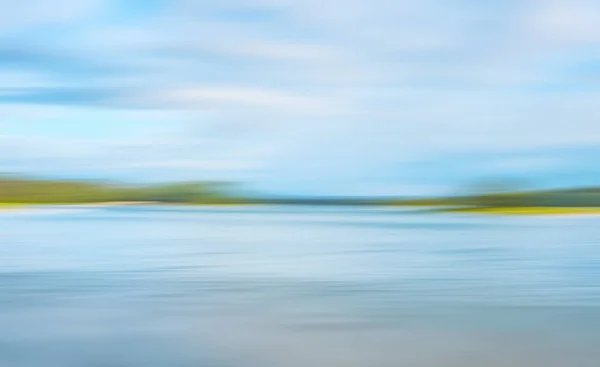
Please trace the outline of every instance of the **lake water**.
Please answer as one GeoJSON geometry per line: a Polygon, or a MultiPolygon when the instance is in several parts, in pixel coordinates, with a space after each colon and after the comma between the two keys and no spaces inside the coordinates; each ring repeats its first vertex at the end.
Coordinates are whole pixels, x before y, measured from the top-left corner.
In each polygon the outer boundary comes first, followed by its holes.
{"type": "Polygon", "coordinates": [[[600,217],[518,217],[421,214],[389,209],[282,207],[215,208],[124,207],[118,208],[52,208],[0,213],[0,367],[448,367],[600,367],[600,217]]]}

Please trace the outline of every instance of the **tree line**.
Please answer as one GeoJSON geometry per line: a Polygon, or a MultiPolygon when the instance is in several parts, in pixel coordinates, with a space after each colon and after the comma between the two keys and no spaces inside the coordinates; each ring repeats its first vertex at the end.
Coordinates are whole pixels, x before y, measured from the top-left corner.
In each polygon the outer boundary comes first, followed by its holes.
{"type": "Polygon", "coordinates": [[[123,185],[97,182],[33,179],[4,177],[0,179],[0,202],[7,203],[38,204],[67,203],[127,202],[150,202],[203,204],[240,203],[248,201],[233,194],[229,183],[209,182],[191,182],[156,185],[123,185]]]}
{"type": "Polygon", "coordinates": [[[355,198],[281,197],[249,196],[241,195],[234,184],[223,182],[190,182],[148,185],[127,185],[102,182],[34,179],[0,176],[0,203],[37,204],[66,204],[112,202],[148,202],[182,204],[246,204],[251,203],[297,205],[342,205],[365,206],[391,205],[434,206],[508,207],[600,207],[600,187],[537,191],[517,190],[506,185],[502,187],[497,186],[465,190],[462,194],[443,197],[419,198],[355,198]]]}

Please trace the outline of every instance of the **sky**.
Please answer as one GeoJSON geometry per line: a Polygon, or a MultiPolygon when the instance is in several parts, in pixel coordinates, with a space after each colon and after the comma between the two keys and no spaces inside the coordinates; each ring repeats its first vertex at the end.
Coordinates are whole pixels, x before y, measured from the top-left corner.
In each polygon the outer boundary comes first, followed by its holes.
{"type": "Polygon", "coordinates": [[[46,177],[113,180],[127,182],[160,182],[186,180],[223,180],[240,182],[251,190],[286,195],[433,195],[449,193],[478,180],[517,179],[536,187],[590,186],[600,183],[600,0],[221,0],[0,0],[0,115],[0,172],[46,177]]]}

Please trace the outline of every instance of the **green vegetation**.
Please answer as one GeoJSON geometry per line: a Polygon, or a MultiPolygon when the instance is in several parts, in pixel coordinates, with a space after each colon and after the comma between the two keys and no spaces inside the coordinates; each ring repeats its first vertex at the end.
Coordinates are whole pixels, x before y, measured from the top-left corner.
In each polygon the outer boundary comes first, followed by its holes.
{"type": "Polygon", "coordinates": [[[498,192],[490,191],[455,197],[433,199],[438,205],[447,207],[439,210],[441,212],[513,215],[550,215],[587,214],[600,214],[600,188],[578,188],[572,189],[535,191],[498,192]]]}
{"type": "Polygon", "coordinates": [[[431,207],[435,206],[446,207],[492,208],[525,208],[529,207],[564,208],[577,207],[575,208],[596,207],[600,207],[600,188],[598,193],[585,193],[578,190],[562,191],[552,191],[506,194],[499,194],[480,196],[445,197],[404,200],[393,200],[389,201],[389,205],[410,206],[422,206],[431,207]]]}
{"type": "Polygon", "coordinates": [[[151,202],[181,204],[248,204],[250,200],[231,194],[232,189],[227,183],[210,183],[206,182],[194,183],[185,183],[144,186],[129,186],[90,182],[76,181],[36,180],[19,178],[2,178],[0,182],[0,201],[4,207],[19,204],[73,204],[119,202],[151,202]]]}
{"type": "Polygon", "coordinates": [[[600,207],[469,207],[467,208],[453,208],[440,210],[440,212],[475,214],[515,215],[592,215],[590,214],[596,215],[600,214],[600,207]]]}
{"type": "Polygon", "coordinates": [[[17,209],[23,206],[21,204],[11,203],[0,203],[0,211],[16,209],[17,209]]]}
{"type": "Polygon", "coordinates": [[[8,177],[0,178],[0,210],[8,210],[31,204],[80,204],[113,203],[158,203],[184,205],[223,205],[268,204],[336,206],[344,205],[353,206],[390,206],[443,207],[437,212],[519,215],[569,214],[600,214],[600,188],[587,188],[545,191],[505,191],[516,187],[508,185],[496,185],[480,186],[476,189],[458,196],[414,199],[384,198],[280,198],[257,197],[252,198],[235,193],[237,188],[229,183],[215,182],[192,182],[157,185],[121,185],[98,182],[45,180],[8,177]]]}

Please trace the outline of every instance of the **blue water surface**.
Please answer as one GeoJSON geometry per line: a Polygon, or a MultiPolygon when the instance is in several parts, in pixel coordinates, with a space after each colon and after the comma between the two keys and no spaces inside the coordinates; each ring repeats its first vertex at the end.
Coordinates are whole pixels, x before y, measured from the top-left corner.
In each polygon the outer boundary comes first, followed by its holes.
{"type": "Polygon", "coordinates": [[[420,213],[399,209],[315,207],[65,207],[57,206],[0,213],[0,367],[271,367],[480,367],[600,367],[600,217],[546,217],[484,216],[420,213]]]}

